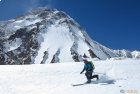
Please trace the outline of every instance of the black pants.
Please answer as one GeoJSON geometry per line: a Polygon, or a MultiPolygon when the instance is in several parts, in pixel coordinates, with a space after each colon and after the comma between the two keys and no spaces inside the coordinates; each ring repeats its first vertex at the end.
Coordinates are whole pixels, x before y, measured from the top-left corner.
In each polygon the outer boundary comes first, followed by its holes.
{"type": "Polygon", "coordinates": [[[85,74],[86,77],[88,81],[89,81],[94,78],[98,78],[98,75],[94,75],[92,76],[93,71],[87,71],[85,74]]]}

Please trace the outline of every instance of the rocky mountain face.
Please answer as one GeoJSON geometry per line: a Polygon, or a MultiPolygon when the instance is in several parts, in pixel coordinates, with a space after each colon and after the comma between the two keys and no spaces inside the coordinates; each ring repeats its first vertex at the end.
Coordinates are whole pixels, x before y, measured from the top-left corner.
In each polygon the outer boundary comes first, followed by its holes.
{"type": "MultiPolygon", "coordinates": [[[[7,21],[0,22],[0,64],[43,64],[47,63],[68,62],[73,62],[73,61],[77,62],[82,61],[83,56],[84,57],[101,59],[102,60],[109,58],[115,57],[122,56],[125,54],[119,51],[114,51],[98,43],[90,38],[82,27],[64,12],[54,9],[42,8],[38,8],[23,16],[7,21]]],[[[131,57],[132,52],[126,56],[127,57],[131,57]]],[[[140,56],[135,56],[138,57],[140,56]]]]}

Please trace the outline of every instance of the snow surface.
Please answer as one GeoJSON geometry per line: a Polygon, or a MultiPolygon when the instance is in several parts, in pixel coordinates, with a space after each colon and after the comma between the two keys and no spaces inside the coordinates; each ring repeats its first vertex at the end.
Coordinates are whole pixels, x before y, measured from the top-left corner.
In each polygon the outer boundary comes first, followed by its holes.
{"type": "Polygon", "coordinates": [[[98,82],[96,82],[94,78],[93,80],[94,81],[90,84],[74,87],[73,88],[72,84],[76,84],[83,83],[86,81],[84,74],[80,74],[81,71],[83,67],[83,63],[81,62],[58,63],[54,64],[49,64],[41,65],[37,64],[31,65],[17,65],[9,66],[11,65],[4,66],[0,66],[0,94],[122,94],[121,92],[125,92],[123,94],[130,94],[130,89],[132,93],[133,94],[140,94],[140,60],[134,60],[128,59],[126,60],[114,60],[98,61],[94,61],[95,67],[96,67],[95,72],[95,74],[99,74],[100,78],[98,82]]]}
{"type": "MultiPolygon", "coordinates": [[[[46,64],[47,62],[51,62],[53,55],[58,51],[56,50],[61,49],[62,53],[59,58],[60,58],[60,61],[62,57],[63,58],[63,62],[68,61],[73,61],[72,58],[71,59],[68,57],[71,57],[71,53],[70,52],[70,48],[73,44],[72,40],[73,40],[69,32],[69,31],[68,27],[61,25],[56,25],[58,24],[54,25],[53,25],[48,28],[48,32],[44,34],[42,32],[41,36],[43,37],[43,43],[42,41],[41,46],[38,52],[38,54],[36,58],[35,59],[35,64],[39,64],[38,63],[40,64],[43,59],[44,53],[47,49],[49,53],[50,53],[47,61],[46,60],[46,64]],[[66,56],[65,58],[63,57],[66,56]]],[[[40,38],[39,39],[40,41],[40,38]]]]}
{"type": "Polygon", "coordinates": [[[134,58],[139,58],[140,56],[140,52],[138,51],[134,51],[133,50],[132,55],[134,58]]]}

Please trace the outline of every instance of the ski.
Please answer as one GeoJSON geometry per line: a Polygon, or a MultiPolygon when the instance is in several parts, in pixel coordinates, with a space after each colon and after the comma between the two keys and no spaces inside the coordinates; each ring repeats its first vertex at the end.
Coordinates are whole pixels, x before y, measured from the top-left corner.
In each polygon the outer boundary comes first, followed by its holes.
{"type": "Polygon", "coordinates": [[[73,87],[78,86],[86,85],[87,84],[91,84],[89,83],[82,83],[80,84],[74,84],[72,85],[73,87]]]}
{"type": "Polygon", "coordinates": [[[72,85],[73,87],[78,86],[85,85],[87,83],[82,83],[84,84],[74,84],[72,85]]]}

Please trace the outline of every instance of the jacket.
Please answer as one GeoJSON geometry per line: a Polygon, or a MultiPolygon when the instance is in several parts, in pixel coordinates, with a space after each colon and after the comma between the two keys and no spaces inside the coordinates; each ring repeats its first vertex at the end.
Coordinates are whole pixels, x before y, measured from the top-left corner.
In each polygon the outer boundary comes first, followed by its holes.
{"type": "Polygon", "coordinates": [[[80,72],[83,73],[84,71],[89,72],[87,71],[92,71],[93,73],[94,68],[92,62],[86,62],[82,71],[80,72]]]}

